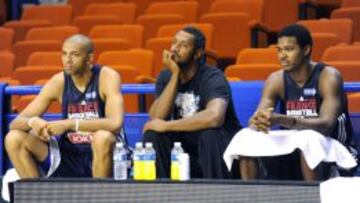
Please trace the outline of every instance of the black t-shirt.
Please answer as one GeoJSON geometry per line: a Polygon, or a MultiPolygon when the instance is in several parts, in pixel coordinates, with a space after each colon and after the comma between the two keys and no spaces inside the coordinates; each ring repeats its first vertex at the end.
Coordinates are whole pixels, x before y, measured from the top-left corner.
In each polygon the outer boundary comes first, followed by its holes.
{"type": "MultiPolygon", "coordinates": [[[[221,98],[228,102],[225,118],[225,121],[222,127],[229,133],[234,133],[240,130],[241,126],[234,110],[231,89],[222,72],[216,68],[205,65],[199,67],[193,78],[185,84],[179,84],[178,91],[176,95],[174,108],[168,118],[170,120],[180,119],[194,115],[197,112],[204,110],[209,101],[216,98],[221,98]]],[[[171,77],[171,72],[168,70],[163,70],[157,79],[156,86],[156,92],[157,96],[161,95],[171,77]]]]}

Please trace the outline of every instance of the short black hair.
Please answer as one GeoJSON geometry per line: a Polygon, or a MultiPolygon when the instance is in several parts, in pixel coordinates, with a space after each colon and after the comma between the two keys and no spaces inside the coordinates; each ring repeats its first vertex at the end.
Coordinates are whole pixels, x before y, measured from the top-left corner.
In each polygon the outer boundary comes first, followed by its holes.
{"type": "Polygon", "coordinates": [[[297,24],[292,24],[283,28],[278,34],[278,39],[282,37],[295,37],[297,41],[297,42],[302,49],[306,47],[308,44],[311,48],[313,44],[313,43],[311,35],[308,29],[305,27],[301,25],[297,24]]]}
{"type": "Polygon", "coordinates": [[[187,26],[183,28],[182,31],[192,34],[194,37],[194,51],[198,49],[199,49],[203,50],[203,54],[204,53],[199,60],[199,63],[205,63],[206,58],[205,57],[205,52],[206,38],[204,34],[198,29],[192,26],[187,26]]]}
{"type": "Polygon", "coordinates": [[[205,49],[206,39],[203,33],[198,29],[192,26],[187,26],[182,29],[182,30],[193,35],[194,37],[194,48],[197,49],[205,49]]]}

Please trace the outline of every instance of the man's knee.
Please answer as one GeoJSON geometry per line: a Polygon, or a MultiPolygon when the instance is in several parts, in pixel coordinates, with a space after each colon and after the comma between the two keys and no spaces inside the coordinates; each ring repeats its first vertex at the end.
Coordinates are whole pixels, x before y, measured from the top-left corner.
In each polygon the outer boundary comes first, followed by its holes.
{"type": "Polygon", "coordinates": [[[26,139],[26,135],[24,132],[17,130],[11,130],[5,137],[5,147],[7,152],[10,153],[14,150],[18,150],[19,146],[20,148],[21,146],[26,139]]]}
{"type": "Polygon", "coordinates": [[[115,136],[112,132],[102,130],[98,130],[93,136],[91,145],[92,145],[93,150],[98,151],[102,151],[112,149],[112,148],[116,141],[115,136]]]}

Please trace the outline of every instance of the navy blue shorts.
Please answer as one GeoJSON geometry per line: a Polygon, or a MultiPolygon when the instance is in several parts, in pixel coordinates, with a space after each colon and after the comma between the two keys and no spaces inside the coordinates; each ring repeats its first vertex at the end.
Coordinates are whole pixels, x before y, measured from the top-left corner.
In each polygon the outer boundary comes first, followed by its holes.
{"type": "MultiPolygon", "coordinates": [[[[69,141],[65,135],[61,136],[53,137],[49,142],[49,147],[48,154],[47,158],[43,161],[39,163],[39,165],[43,173],[47,177],[92,177],[92,153],[91,144],[73,144],[69,141]]],[[[123,131],[116,134],[116,141],[120,142],[127,143],[123,131]]]]}
{"type": "Polygon", "coordinates": [[[76,146],[78,147],[70,146],[73,144],[68,144],[59,139],[50,139],[49,146],[48,155],[45,160],[39,163],[39,167],[40,167],[44,175],[48,177],[92,177],[92,152],[90,144],[82,144],[82,146],[76,146]]]}

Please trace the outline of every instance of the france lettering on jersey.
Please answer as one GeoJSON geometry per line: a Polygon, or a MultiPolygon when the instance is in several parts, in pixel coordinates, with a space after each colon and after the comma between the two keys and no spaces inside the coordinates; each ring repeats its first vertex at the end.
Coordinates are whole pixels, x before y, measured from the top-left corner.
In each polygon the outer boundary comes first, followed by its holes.
{"type": "MultiPolygon", "coordinates": [[[[282,105],[282,112],[288,116],[300,118],[315,118],[319,117],[319,113],[322,102],[322,97],[319,92],[318,85],[320,75],[326,64],[318,63],[315,67],[310,77],[303,87],[299,87],[296,83],[291,77],[289,73],[284,72],[283,76],[284,86],[284,101],[282,105]]],[[[332,137],[345,144],[349,144],[351,142],[352,132],[352,128],[348,113],[347,106],[347,102],[346,97],[342,89],[340,95],[342,95],[341,102],[341,111],[338,117],[338,121],[330,137],[332,137]]]]}

